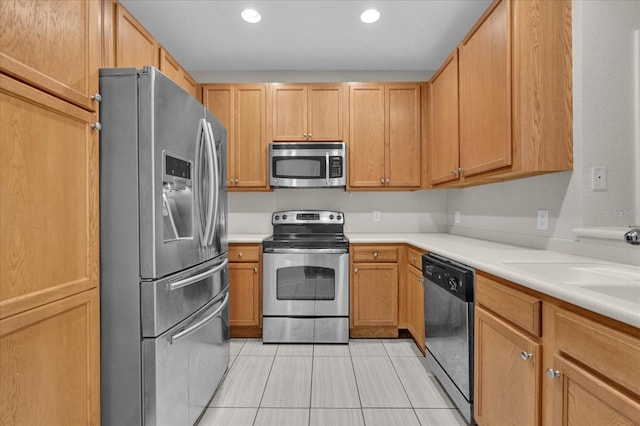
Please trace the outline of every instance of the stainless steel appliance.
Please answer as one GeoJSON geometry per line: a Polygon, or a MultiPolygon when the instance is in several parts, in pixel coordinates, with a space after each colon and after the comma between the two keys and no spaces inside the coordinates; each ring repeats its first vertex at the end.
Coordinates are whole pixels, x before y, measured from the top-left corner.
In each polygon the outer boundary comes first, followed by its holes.
{"type": "Polygon", "coordinates": [[[273,235],[263,241],[263,343],[347,343],[349,335],[349,242],[343,232],[345,214],[335,211],[280,211],[272,214],[273,235]]]}
{"type": "Polygon", "coordinates": [[[427,365],[442,385],[467,421],[473,424],[473,362],[474,284],[475,272],[472,268],[444,257],[430,253],[422,256],[422,267],[424,279],[424,296],[426,359],[427,365]]]}
{"type": "Polygon", "coordinates": [[[344,142],[325,142],[319,143],[305,142],[303,143],[270,143],[269,148],[269,160],[270,185],[275,188],[321,188],[346,187],[346,147],[344,142]]]}
{"type": "Polygon", "coordinates": [[[202,413],[226,370],[229,359],[229,320],[226,170],[226,131],[219,121],[196,100],[154,68],[100,69],[100,119],[102,126],[100,142],[101,250],[101,416],[103,425],[181,426],[194,424],[202,413]]]}

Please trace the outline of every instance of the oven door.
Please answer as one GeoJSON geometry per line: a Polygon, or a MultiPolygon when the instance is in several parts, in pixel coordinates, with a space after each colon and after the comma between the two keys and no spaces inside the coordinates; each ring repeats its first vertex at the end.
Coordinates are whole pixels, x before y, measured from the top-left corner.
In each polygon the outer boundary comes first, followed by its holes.
{"type": "Polygon", "coordinates": [[[348,263],[348,253],[327,253],[322,250],[310,250],[287,249],[274,253],[263,253],[263,315],[268,316],[348,316],[349,312],[348,263]]]}

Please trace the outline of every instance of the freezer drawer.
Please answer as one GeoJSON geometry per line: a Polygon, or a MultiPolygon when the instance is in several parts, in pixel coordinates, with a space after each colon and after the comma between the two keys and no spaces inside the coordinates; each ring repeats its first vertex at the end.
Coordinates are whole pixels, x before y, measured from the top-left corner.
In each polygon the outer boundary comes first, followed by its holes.
{"type": "Polygon", "coordinates": [[[145,338],[142,343],[144,376],[143,383],[143,425],[148,426],[192,426],[206,407],[226,371],[230,356],[229,341],[229,296],[228,288],[217,297],[196,313],[158,337],[154,338],[145,338]]]}
{"type": "Polygon", "coordinates": [[[198,266],[157,281],[141,282],[141,309],[142,333],[143,337],[152,337],[159,336],[197,310],[201,308],[220,293],[228,284],[228,259],[226,254],[213,260],[198,266]]]}

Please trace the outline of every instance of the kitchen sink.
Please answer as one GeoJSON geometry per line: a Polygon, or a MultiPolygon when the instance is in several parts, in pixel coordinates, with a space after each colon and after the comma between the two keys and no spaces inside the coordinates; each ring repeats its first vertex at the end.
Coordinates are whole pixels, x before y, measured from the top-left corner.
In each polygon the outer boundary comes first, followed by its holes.
{"type": "Polygon", "coordinates": [[[532,261],[505,261],[504,264],[517,270],[550,281],[578,287],[616,298],[623,299],[632,303],[640,304],[640,268],[636,267],[595,262],[532,261]]]}

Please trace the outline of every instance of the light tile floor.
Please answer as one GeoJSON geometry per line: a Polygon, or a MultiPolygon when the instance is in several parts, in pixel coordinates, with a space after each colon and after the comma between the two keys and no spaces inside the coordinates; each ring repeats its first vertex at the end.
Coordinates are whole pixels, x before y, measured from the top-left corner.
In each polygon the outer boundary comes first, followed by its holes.
{"type": "Polygon", "coordinates": [[[232,339],[230,367],[198,426],[439,426],[467,426],[464,420],[435,378],[424,365],[424,358],[410,339],[369,339],[351,340],[348,345],[326,345],[264,344],[258,339],[232,339]]]}

